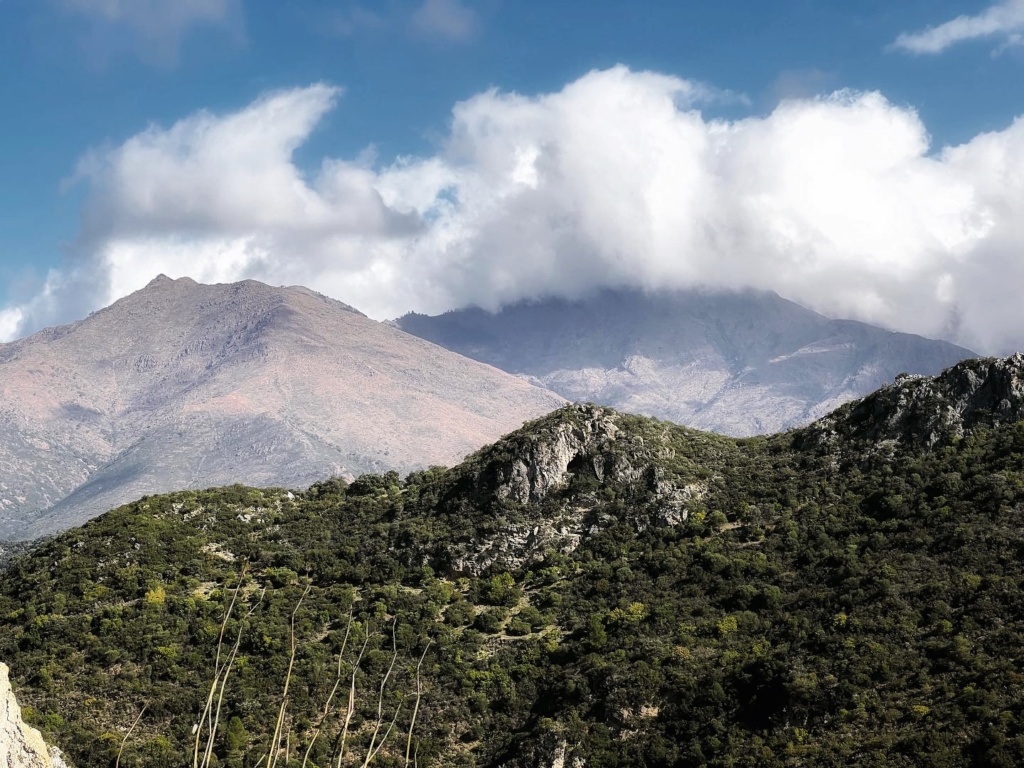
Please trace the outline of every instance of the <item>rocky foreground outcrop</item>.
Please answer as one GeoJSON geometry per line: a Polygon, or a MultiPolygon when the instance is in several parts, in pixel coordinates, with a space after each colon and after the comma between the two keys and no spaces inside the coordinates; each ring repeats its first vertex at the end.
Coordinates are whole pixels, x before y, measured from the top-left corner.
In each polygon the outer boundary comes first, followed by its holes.
{"type": "Polygon", "coordinates": [[[635,474],[632,469],[615,465],[613,454],[607,449],[616,439],[619,429],[615,423],[615,413],[590,405],[566,407],[562,412],[567,417],[554,423],[548,433],[539,438],[532,435],[530,440],[520,440],[517,449],[507,462],[497,462],[493,469],[496,482],[491,490],[499,499],[507,499],[522,504],[541,501],[555,488],[563,484],[574,464],[581,463],[601,481],[607,473],[618,475],[635,474]]]}
{"type": "Polygon", "coordinates": [[[0,768],[66,768],[66,764],[48,748],[39,731],[23,723],[21,709],[16,700],[10,684],[8,667],[0,662],[0,768]]]}

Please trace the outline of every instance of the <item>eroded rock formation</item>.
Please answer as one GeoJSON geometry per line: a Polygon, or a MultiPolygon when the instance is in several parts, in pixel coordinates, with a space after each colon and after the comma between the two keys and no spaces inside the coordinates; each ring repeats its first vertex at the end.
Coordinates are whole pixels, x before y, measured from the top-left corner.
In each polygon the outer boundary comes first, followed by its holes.
{"type": "Polygon", "coordinates": [[[64,763],[54,761],[39,731],[23,723],[21,709],[15,697],[10,684],[8,667],[0,662],[0,768],[60,768],[64,763]]]}
{"type": "Polygon", "coordinates": [[[861,400],[843,407],[812,425],[802,435],[803,444],[827,447],[841,445],[857,448],[863,444],[903,443],[931,447],[945,445],[963,437],[966,432],[977,427],[995,427],[1024,419],[1024,354],[1019,353],[1006,358],[987,358],[965,361],[932,378],[902,374],[891,384],[861,400]]]}

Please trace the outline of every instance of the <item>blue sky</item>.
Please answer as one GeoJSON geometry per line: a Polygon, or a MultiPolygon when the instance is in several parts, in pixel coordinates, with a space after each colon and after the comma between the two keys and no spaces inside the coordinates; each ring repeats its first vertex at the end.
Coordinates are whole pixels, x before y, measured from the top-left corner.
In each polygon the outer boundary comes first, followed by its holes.
{"type": "Polygon", "coordinates": [[[779,3],[727,0],[712,3],[494,0],[419,0],[279,2],[268,0],[4,0],[0,5],[0,340],[74,318],[138,287],[159,271],[209,278],[306,282],[383,318],[410,309],[437,311],[468,302],[492,306],[532,295],[577,294],[604,285],[753,287],[771,289],[819,309],[999,351],[1021,344],[1006,282],[1024,276],[1012,184],[999,200],[996,180],[1024,176],[1024,153],[1011,126],[1024,111],[1024,3],[794,0],[779,3]],[[835,188],[806,197],[822,164],[808,147],[835,161],[835,188]],[[888,197],[908,208],[894,224],[871,202],[888,197]],[[844,176],[877,166],[877,174],[844,185],[844,176]],[[605,182],[622,189],[599,199],[588,197],[605,182]],[[697,144],[715,147],[697,160],[687,154],[697,144]],[[724,199],[745,201],[725,215],[724,199]],[[785,179],[803,166],[810,176],[785,179]],[[766,173],[786,182],[765,186],[766,173]],[[701,201],[723,198],[713,210],[701,201]]]}

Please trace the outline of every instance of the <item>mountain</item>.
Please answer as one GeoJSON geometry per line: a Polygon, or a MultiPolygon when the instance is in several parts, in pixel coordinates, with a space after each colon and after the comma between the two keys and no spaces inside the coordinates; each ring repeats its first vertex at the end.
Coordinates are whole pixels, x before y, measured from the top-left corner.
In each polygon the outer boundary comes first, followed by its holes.
{"type": "Polygon", "coordinates": [[[404,471],[434,464],[450,464],[489,441],[564,402],[559,397],[486,365],[471,361],[366,317],[350,307],[303,288],[273,288],[251,280],[225,286],[159,277],[146,287],[77,323],[46,330],[0,349],[0,539],[33,536],[65,528],[143,494],[231,483],[303,487],[323,477],[389,469],[404,471]]]}
{"type": "Polygon", "coordinates": [[[124,506],[16,556],[0,574],[0,649],[29,722],[80,766],[266,765],[573,766],[579,768],[661,766],[1008,768],[1024,762],[1024,358],[963,362],[934,379],[906,377],[806,428],[768,437],[733,439],[591,405],[568,405],[473,454],[453,468],[320,482],[303,492],[235,487],[150,497],[124,506]]]}
{"type": "Polygon", "coordinates": [[[726,434],[742,436],[772,432],[808,423],[851,399],[862,397],[902,372],[932,375],[974,354],[965,348],[912,335],[889,332],[863,323],[829,319],[771,293],[653,292],[605,291],[580,302],[557,299],[513,304],[494,314],[473,307],[432,317],[410,313],[394,322],[399,328],[459,353],[516,374],[524,375],[571,400],[590,401],[726,434]]]}

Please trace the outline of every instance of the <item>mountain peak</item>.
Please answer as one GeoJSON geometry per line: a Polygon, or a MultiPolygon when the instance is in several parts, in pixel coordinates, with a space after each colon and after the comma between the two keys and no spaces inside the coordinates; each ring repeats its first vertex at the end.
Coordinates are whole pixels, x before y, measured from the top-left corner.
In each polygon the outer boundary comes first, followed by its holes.
{"type": "Polygon", "coordinates": [[[171,278],[164,274],[160,273],[147,284],[144,288],[153,288],[169,282],[174,282],[171,278]]]}
{"type": "Polygon", "coordinates": [[[898,375],[893,383],[860,400],[846,405],[807,428],[800,439],[823,445],[893,442],[930,447],[949,444],[976,427],[995,427],[1024,419],[1024,352],[1009,357],[969,359],[956,364],[934,377],[898,375]]]}
{"type": "Polygon", "coordinates": [[[562,399],[523,380],[439,348],[312,291],[273,287],[252,280],[211,286],[160,275],[146,287],[77,323],[13,343],[0,360],[0,466],[5,467],[0,492],[0,538],[30,536],[65,527],[137,496],[177,488],[243,483],[300,487],[326,477],[392,469],[405,472],[431,465],[450,464],[504,433],[565,403],[562,399]]]}
{"type": "Polygon", "coordinates": [[[142,288],[140,292],[145,293],[158,289],[175,287],[180,289],[202,285],[189,277],[172,278],[162,273],[160,273],[142,288]]]}

